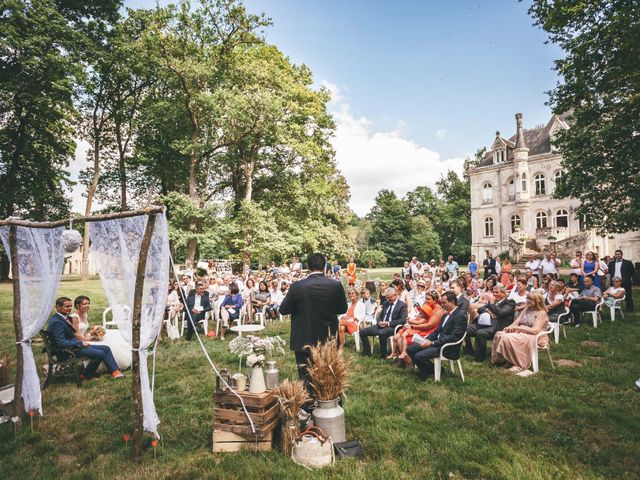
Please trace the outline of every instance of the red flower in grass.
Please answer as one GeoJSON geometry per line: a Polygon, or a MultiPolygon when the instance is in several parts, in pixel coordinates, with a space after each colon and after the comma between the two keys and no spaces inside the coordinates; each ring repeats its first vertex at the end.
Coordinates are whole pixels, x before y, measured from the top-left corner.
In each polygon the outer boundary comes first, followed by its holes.
{"type": "Polygon", "coordinates": [[[158,443],[158,440],[156,439],[152,441],[151,444],[154,448],[157,447],[158,443]]]}
{"type": "Polygon", "coordinates": [[[128,434],[124,434],[123,437],[124,441],[127,442],[129,441],[130,437],[130,435],[128,434]]]}
{"type": "Polygon", "coordinates": [[[34,417],[36,414],[35,410],[29,410],[28,414],[30,418],[31,417],[34,417]]]}

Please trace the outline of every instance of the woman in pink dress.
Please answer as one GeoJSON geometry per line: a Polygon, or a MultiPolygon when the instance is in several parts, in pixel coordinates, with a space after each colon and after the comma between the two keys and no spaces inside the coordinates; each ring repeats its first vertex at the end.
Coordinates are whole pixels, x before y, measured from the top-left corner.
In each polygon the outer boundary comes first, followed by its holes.
{"type": "MultiPolygon", "coordinates": [[[[546,328],[548,321],[543,295],[537,292],[528,292],[526,299],[526,307],[512,324],[496,334],[493,341],[491,360],[493,364],[500,364],[506,362],[512,365],[511,372],[518,373],[531,365],[533,349],[537,348],[535,336],[546,328]]],[[[548,342],[548,337],[544,335],[539,338],[539,346],[545,346],[548,342]]]]}

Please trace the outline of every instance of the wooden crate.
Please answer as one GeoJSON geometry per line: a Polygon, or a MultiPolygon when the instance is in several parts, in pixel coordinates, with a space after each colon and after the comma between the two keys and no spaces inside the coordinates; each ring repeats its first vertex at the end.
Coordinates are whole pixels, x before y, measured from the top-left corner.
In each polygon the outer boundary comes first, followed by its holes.
{"type": "Polygon", "coordinates": [[[270,432],[262,437],[257,437],[250,435],[242,435],[230,432],[214,429],[213,434],[213,452],[236,452],[244,450],[253,451],[265,451],[272,449],[272,433],[270,432]]]}
{"type": "Polygon", "coordinates": [[[254,433],[242,407],[241,401],[233,394],[229,392],[215,392],[214,397],[214,426],[215,430],[230,432],[241,435],[247,435],[252,437],[256,436],[260,439],[270,433],[279,423],[279,404],[273,392],[266,392],[259,394],[244,392],[239,393],[254,424],[255,432],[254,433]]]}

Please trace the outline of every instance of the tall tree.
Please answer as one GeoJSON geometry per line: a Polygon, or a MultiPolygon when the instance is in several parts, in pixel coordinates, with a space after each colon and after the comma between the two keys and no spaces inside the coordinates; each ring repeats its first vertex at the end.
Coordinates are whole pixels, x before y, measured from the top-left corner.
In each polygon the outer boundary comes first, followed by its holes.
{"type": "Polygon", "coordinates": [[[413,232],[408,202],[398,198],[393,191],[382,190],[377,193],[374,206],[368,215],[368,219],[372,222],[371,235],[371,247],[382,251],[392,265],[401,265],[411,254],[412,250],[411,239],[413,232]]]}
{"type": "Polygon", "coordinates": [[[449,171],[436,184],[438,196],[440,200],[436,215],[431,217],[434,228],[438,234],[443,255],[454,255],[458,261],[469,258],[471,243],[471,224],[470,185],[468,180],[462,179],[453,171],[449,171]]]}
{"type": "Polygon", "coordinates": [[[550,103],[555,113],[569,112],[571,128],[558,133],[553,142],[563,154],[563,167],[566,173],[557,184],[556,195],[577,198],[582,202],[576,213],[585,219],[585,224],[602,232],[622,232],[640,228],[640,195],[636,181],[624,181],[640,177],[640,7],[638,0],[596,0],[581,2],[573,0],[535,0],[529,11],[537,24],[548,33],[550,40],[560,46],[566,54],[565,58],[556,61],[554,66],[563,79],[550,94],[550,103]]]}

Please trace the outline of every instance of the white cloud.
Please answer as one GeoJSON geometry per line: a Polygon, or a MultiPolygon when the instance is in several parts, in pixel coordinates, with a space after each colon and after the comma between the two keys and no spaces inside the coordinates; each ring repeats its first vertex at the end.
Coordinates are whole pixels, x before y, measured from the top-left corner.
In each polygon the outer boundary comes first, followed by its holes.
{"type": "Polygon", "coordinates": [[[438,129],[436,132],[436,137],[440,140],[444,139],[447,133],[447,130],[443,128],[442,129],[438,129]]]}
{"type": "Polygon", "coordinates": [[[373,205],[377,192],[383,188],[394,190],[398,196],[402,196],[419,185],[433,186],[438,179],[450,169],[462,174],[463,158],[442,159],[439,153],[402,136],[401,130],[405,125],[400,120],[396,129],[389,131],[377,131],[371,121],[362,116],[358,117],[352,113],[347,99],[341,95],[340,89],[334,84],[324,81],[323,85],[331,91],[335,92],[330,107],[335,119],[337,128],[332,144],[335,149],[337,162],[350,187],[351,197],[350,206],[360,216],[367,214],[373,205]]]}

